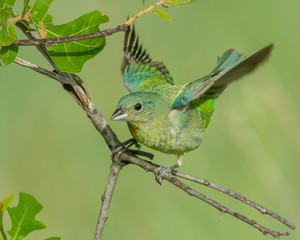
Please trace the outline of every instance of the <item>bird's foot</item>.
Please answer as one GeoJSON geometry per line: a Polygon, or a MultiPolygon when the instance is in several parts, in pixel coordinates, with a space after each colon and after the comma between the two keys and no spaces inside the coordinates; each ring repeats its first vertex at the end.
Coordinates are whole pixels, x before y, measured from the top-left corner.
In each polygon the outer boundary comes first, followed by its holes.
{"type": "Polygon", "coordinates": [[[150,159],[151,161],[154,157],[155,156],[151,153],[146,152],[139,150],[141,146],[134,138],[132,138],[120,144],[117,148],[112,151],[112,155],[116,155],[114,154],[125,152],[123,151],[127,150],[136,155],[138,155],[146,157],[150,159]],[[136,148],[138,148],[138,150],[134,149],[128,149],[133,145],[135,145],[136,148]]]}
{"type": "Polygon", "coordinates": [[[140,148],[140,146],[137,141],[137,140],[134,139],[134,138],[130,138],[132,139],[129,139],[126,141],[122,143],[115,149],[114,149],[112,153],[113,153],[113,155],[119,152],[119,151],[123,151],[128,149],[133,145],[134,145],[138,148],[140,148]]]}
{"type": "Polygon", "coordinates": [[[173,169],[172,167],[169,168],[161,166],[157,168],[154,171],[155,175],[155,179],[157,182],[158,183],[161,185],[162,180],[166,174],[170,175],[173,169]]]}
{"type": "Polygon", "coordinates": [[[124,147],[128,149],[133,145],[135,145],[135,147],[139,149],[141,146],[137,141],[136,139],[132,138],[129,139],[121,144],[124,147]]]}

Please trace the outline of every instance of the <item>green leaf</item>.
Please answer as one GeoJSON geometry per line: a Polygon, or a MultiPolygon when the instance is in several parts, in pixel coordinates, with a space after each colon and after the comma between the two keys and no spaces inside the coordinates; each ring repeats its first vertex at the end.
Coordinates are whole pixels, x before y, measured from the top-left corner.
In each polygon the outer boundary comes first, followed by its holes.
{"type": "Polygon", "coordinates": [[[169,14],[161,10],[154,10],[154,12],[162,18],[162,19],[170,21],[171,20],[173,19],[169,16],[169,14]]]}
{"type": "Polygon", "coordinates": [[[5,65],[8,65],[13,62],[17,55],[18,51],[18,46],[3,46],[2,48],[1,46],[0,53],[0,57],[5,65]]]}
{"type": "Polygon", "coordinates": [[[0,0],[0,8],[9,7],[13,7],[15,3],[16,0],[0,0]]]}
{"type": "Polygon", "coordinates": [[[17,34],[15,29],[12,25],[7,22],[8,18],[15,16],[11,8],[3,8],[1,9],[0,10],[0,45],[2,46],[6,46],[10,45],[13,41],[17,39],[17,34]]]}
{"type": "Polygon", "coordinates": [[[14,196],[14,193],[11,194],[7,197],[3,199],[0,203],[0,232],[4,240],[8,239],[7,238],[3,227],[3,214],[8,207],[12,201],[14,196]]]}
{"type": "Polygon", "coordinates": [[[2,218],[3,214],[7,208],[8,208],[12,201],[14,197],[14,193],[11,194],[7,197],[3,199],[0,203],[0,220],[2,224],[2,218]]]}
{"type": "Polygon", "coordinates": [[[11,194],[7,197],[3,199],[0,203],[0,215],[1,217],[4,212],[8,207],[12,201],[14,197],[14,193],[11,194]]]}
{"type": "MultiPolygon", "coordinates": [[[[48,51],[53,60],[61,71],[69,72],[73,73],[77,73],[81,71],[85,62],[95,56],[104,48],[105,44],[105,38],[93,38],[95,39],[90,39],[72,42],[60,43],[56,46],[48,47],[48,51]]],[[[108,22],[109,20],[108,16],[105,15],[98,11],[92,11],[66,24],[54,26],[50,26],[46,28],[48,38],[61,36],[62,37],[73,36],[92,33],[99,31],[98,26],[100,24],[108,22]]]]}
{"type": "Polygon", "coordinates": [[[7,231],[13,240],[21,240],[31,232],[37,230],[45,228],[45,225],[41,222],[35,219],[36,214],[42,210],[42,206],[32,195],[20,192],[19,195],[19,202],[18,206],[11,208],[7,208],[8,212],[11,219],[11,224],[12,226],[10,231],[7,231]]]}
{"type": "Polygon", "coordinates": [[[31,19],[35,25],[46,26],[52,26],[53,24],[53,19],[52,17],[48,12],[50,5],[51,4],[53,0],[37,0],[31,10],[31,19]]]}
{"type": "Polygon", "coordinates": [[[46,239],[44,240],[61,240],[61,238],[59,237],[50,237],[46,239]]]}
{"type": "Polygon", "coordinates": [[[197,0],[190,0],[183,2],[182,2],[178,0],[169,0],[169,4],[173,4],[184,5],[189,4],[195,1],[197,0]]]}

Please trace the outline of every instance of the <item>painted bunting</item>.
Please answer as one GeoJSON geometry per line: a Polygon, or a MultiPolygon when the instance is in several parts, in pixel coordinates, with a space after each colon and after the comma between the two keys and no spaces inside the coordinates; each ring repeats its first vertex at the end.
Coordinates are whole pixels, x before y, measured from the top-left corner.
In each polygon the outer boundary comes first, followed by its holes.
{"type": "Polygon", "coordinates": [[[209,124],[216,105],[216,100],[219,96],[230,83],[251,72],[269,56],[273,47],[273,44],[268,45],[250,56],[246,56],[233,49],[228,50],[219,58],[215,67],[208,75],[194,81],[181,85],[174,85],[173,79],[166,67],[162,62],[152,61],[148,53],[142,48],[136,35],[133,27],[126,30],[124,40],[123,58],[121,70],[125,86],[131,93],[121,98],[117,106],[117,110],[113,114],[111,120],[123,120],[127,122],[130,132],[135,140],[142,144],[154,149],[165,153],[177,155],[177,160],[175,164],[169,168],[158,168],[156,172],[160,180],[163,172],[172,170],[182,165],[183,153],[193,150],[199,146],[203,138],[205,130],[209,124]]]}

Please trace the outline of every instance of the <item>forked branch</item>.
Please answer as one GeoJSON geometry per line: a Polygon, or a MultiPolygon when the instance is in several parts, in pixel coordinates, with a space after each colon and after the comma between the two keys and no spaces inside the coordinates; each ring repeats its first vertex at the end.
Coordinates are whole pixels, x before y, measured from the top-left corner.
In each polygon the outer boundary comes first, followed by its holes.
{"type": "MultiPolygon", "coordinates": [[[[67,42],[71,42],[89,39],[104,37],[114,34],[121,31],[126,31],[127,27],[132,24],[135,20],[144,15],[147,13],[152,12],[156,7],[170,3],[168,0],[161,0],[156,3],[150,6],[146,9],[143,9],[134,16],[130,18],[125,22],[120,24],[116,27],[107,29],[102,31],[93,33],[80,35],[65,37],[43,38],[44,39],[37,38],[33,38],[20,40],[16,40],[10,45],[13,46],[29,46],[38,45],[51,46],[55,45],[59,43],[67,42]]],[[[20,20],[24,20],[24,18],[20,18],[18,15],[14,20],[15,21],[20,22],[20,20]]]]}
{"type": "MultiPolygon", "coordinates": [[[[168,181],[177,187],[184,191],[190,195],[200,199],[205,202],[219,210],[221,215],[220,215],[219,221],[223,215],[223,214],[227,213],[249,224],[257,229],[263,233],[264,235],[269,234],[277,238],[281,236],[288,236],[290,232],[281,232],[275,231],[261,225],[254,220],[252,220],[245,216],[215,201],[209,197],[195,190],[189,186],[185,184],[179,180],[175,176],[207,186],[222,192],[243,202],[254,208],[259,210],[262,214],[267,214],[286,225],[290,228],[294,230],[295,228],[294,224],[290,221],[284,218],[262,206],[248,199],[240,194],[230,190],[226,188],[206,180],[184,173],[176,171],[172,171],[172,175],[170,174],[164,174],[164,179],[168,181]]],[[[157,167],[157,165],[134,156],[131,154],[125,153],[122,155],[125,160],[142,168],[147,172],[154,172],[157,167]]]]}

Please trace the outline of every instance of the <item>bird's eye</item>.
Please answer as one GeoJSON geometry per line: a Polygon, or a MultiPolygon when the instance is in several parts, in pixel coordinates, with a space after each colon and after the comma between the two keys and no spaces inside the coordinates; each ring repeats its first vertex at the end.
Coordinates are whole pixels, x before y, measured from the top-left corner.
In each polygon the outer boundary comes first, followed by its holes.
{"type": "Polygon", "coordinates": [[[136,105],[135,103],[134,109],[138,111],[142,109],[142,104],[141,103],[137,103],[136,105]]]}

